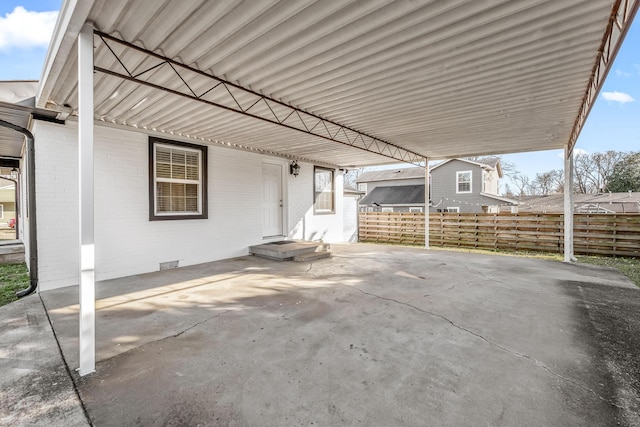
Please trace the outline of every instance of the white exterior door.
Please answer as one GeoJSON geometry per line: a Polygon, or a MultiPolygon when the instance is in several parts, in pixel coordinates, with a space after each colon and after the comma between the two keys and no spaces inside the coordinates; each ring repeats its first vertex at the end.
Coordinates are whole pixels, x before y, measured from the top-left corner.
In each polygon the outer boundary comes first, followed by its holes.
{"type": "Polygon", "coordinates": [[[263,217],[263,237],[276,236],[283,236],[283,199],[282,176],[282,164],[263,163],[262,166],[263,197],[262,201],[263,217]]]}

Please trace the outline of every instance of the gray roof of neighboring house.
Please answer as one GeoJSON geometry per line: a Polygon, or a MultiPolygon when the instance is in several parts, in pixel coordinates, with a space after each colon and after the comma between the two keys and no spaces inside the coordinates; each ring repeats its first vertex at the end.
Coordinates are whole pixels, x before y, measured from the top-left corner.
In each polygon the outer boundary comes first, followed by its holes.
{"type": "MultiPolygon", "coordinates": [[[[618,213],[636,213],[640,212],[640,192],[625,193],[576,194],[573,195],[574,201],[574,206],[577,210],[582,206],[590,205],[599,206],[607,210],[618,213]]],[[[519,210],[531,212],[563,212],[564,206],[564,194],[554,194],[545,196],[523,196],[517,199],[520,201],[519,210]]]]}
{"type": "Polygon", "coordinates": [[[383,205],[396,205],[400,204],[404,205],[413,204],[420,204],[424,205],[425,201],[425,185],[407,185],[405,186],[385,186],[377,187],[360,200],[359,204],[364,205],[370,205],[374,204],[383,205]]]}
{"type": "Polygon", "coordinates": [[[382,181],[402,179],[424,178],[425,175],[424,168],[420,167],[410,167],[404,168],[372,171],[366,172],[359,176],[357,180],[358,183],[377,181],[382,181]]]}

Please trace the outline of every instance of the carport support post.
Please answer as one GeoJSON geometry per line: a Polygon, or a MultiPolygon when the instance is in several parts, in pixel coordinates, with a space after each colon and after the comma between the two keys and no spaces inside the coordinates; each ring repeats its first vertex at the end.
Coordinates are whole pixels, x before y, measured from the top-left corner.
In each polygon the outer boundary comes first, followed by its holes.
{"type": "Polygon", "coordinates": [[[83,376],[95,371],[95,257],[94,234],[94,137],[93,132],[94,120],[93,79],[94,67],[93,58],[94,52],[93,41],[94,37],[92,24],[86,23],[78,36],[78,99],[79,181],[79,231],[80,257],[79,288],[79,374],[83,376]]]}
{"type": "Polygon", "coordinates": [[[430,249],[429,232],[429,225],[430,215],[429,204],[430,206],[429,199],[429,183],[430,179],[429,174],[429,164],[428,166],[429,161],[428,157],[424,157],[425,165],[425,205],[424,209],[425,225],[425,249],[430,249]]]}
{"type": "Polygon", "coordinates": [[[574,256],[573,237],[574,239],[573,228],[574,223],[573,219],[573,150],[569,148],[568,143],[564,149],[564,262],[568,262],[577,261],[574,256]]]}

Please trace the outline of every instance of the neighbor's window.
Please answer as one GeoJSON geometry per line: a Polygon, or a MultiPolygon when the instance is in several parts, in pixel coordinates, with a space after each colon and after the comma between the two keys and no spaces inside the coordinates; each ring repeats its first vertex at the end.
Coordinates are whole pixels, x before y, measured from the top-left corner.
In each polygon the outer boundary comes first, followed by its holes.
{"type": "Polygon", "coordinates": [[[392,207],[382,207],[381,210],[381,212],[394,212],[394,208],[392,207]]]}
{"type": "Polygon", "coordinates": [[[149,138],[150,192],[150,220],[189,219],[200,219],[207,218],[207,175],[207,147],[203,146],[153,138],[149,138]]]}
{"type": "Polygon", "coordinates": [[[423,208],[421,207],[410,207],[409,210],[409,212],[423,212],[423,208]]]}
{"type": "Polygon", "coordinates": [[[472,171],[462,171],[460,172],[456,172],[456,178],[457,184],[456,193],[471,193],[471,189],[472,171]]]}
{"type": "Polygon", "coordinates": [[[444,209],[444,212],[453,213],[459,213],[460,209],[459,207],[448,207],[444,209]]]}
{"type": "Polygon", "coordinates": [[[314,213],[317,214],[334,213],[334,170],[318,167],[314,167],[314,213]]]}

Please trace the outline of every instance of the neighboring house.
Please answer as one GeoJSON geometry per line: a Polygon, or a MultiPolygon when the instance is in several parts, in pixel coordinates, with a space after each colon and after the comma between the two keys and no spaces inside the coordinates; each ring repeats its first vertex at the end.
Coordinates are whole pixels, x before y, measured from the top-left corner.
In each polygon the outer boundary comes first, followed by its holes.
{"type": "MultiPolygon", "coordinates": [[[[430,212],[489,212],[510,211],[517,205],[517,201],[499,196],[499,179],[503,176],[498,158],[488,158],[481,163],[462,159],[451,159],[440,163],[430,168],[430,212]]],[[[402,212],[423,212],[425,204],[424,168],[415,167],[410,168],[367,172],[361,175],[357,180],[359,189],[368,192],[360,202],[361,211],[402,212]]]]}
{"type": "MultiPolygon", "coordinates": [[[[640,213],[640,192],[629,192],[625,193],[574,194],[574,213],[640,213]]],[[[520,202],[519,208],[520,212],[551,213],[563,213],[564,205],[564,194],[554,194],[543,196],[523,196],[519,198],[520,202]]]]}
{"type": "Polygon", "coordinates": [[[344,236],[343,238],[345,242],[358,242],[358,203],[360,199],[365,193],[345,184],[343,188],[343,230],[344,236]]]}
{"type": "Polygon", "coordinates": [[[12,181],[0,178],[0,227],[7,227],[10,220],[16,218],[15,189],[15,185],[12,181]]]}

